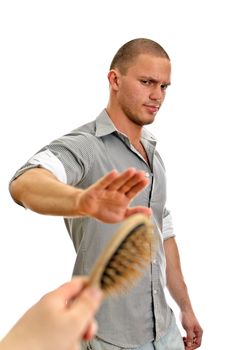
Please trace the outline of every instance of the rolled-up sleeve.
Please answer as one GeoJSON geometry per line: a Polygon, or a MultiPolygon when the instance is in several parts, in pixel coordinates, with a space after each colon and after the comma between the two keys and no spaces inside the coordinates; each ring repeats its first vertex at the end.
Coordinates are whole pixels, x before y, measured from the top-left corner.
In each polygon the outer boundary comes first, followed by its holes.
{"type": "Polygon", "coordinates": [[[39,152],[30,158],[25,165],[20,168],[14,175],[10,181],[10,183],[29,169],[41,167],[48,170],[56,176],[58,180],[64,183],[67,183],[67,178],[64,166],[61,162],[49,149],[39,152]]]}
{"type": "Polygon", "coordinates": [[[165,208],[163,219],[163,227],[162,231],[163,239],[165,240],[172,237],[175,237],[173,225],[173,222],[171,213],[166,209],[165,208]]]}
{"type": "Polygon", "coordinates": [[[49,150],[48,149],[46,150],[38,153],[29,159],[28,163],[36,165],[44,168],[50,171],[56,176],[58,180],[64,183],[67,183],[67,178],[65,170],[63,165],[59,159],[49,150]]]}

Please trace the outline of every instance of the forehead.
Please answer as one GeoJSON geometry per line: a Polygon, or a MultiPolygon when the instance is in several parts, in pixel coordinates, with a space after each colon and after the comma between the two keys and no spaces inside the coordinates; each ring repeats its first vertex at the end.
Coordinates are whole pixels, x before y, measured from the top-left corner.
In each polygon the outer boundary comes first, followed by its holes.
{"type": "Polygon", "coordinates": [[[171,65],[170,60],[164,57],[159,57],[149,54],[140,54],[134,61],[127,71],[127,76],[142,77],[150,77],[155,79],[167,81],[167,82],[170,81],[171,69],[171,65]]]}

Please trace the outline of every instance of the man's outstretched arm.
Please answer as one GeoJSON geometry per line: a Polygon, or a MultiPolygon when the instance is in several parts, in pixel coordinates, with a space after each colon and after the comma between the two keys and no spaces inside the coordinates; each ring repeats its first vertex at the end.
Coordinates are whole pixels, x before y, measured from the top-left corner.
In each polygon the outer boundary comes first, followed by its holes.
{"type": "Polygon", "coordinates": [[[10,188],[11,194],[15,201],[32,210],[41,214],[67,217],[90,216],[107,223],[114,223],[119,222],[129,216],[139,212],[150,216],[150,209],[145,207],[129,207],[131,201],[139,192],[145,188],[149,181],[145,176],[145,172],[131,168],[121,173],[114,170],[107,174],[85,190],[76,188],[60,182],[52,173],[45,169],[41,168],[35,168],[27,171],[12,182],[10,188]]]}

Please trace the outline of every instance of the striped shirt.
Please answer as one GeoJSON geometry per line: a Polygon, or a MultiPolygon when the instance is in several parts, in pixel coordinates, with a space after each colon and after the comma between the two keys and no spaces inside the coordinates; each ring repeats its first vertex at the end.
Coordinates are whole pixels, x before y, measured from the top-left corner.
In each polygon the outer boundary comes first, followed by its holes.
{"type": "MultiPolygon", "coordinates": [[[[163,246],[163,240],[174,236],[171,215],[165,206],[166,198],[166,183],[164,166],[161,158],[156,149],[156,140],[150,132],[143,128],[141,141],[146,151],[150,165],[143,159],[130,142],[127,136],[117,130],[105,110],[94,120],[51,142],[28,160],[26,164],[18,170],[11,181],[18,177],[28,169],[35,167],[42,167],[52,172],[60,181],[78,188],[85,189],[114,168],[120,172],[130,167],[145,171],[150,181],[149,185],[132,200],[131,206],[140,205],[150,207],[153,213],[153,219],[159,229],[159,248],[155,260],[140,281],[126,295],[119,298],[109,298],[105,301],[97,314],[98,326],[98,337],[114,345],[127,348],[140,346],[154,339],[158,340],[165,335],[170,324],[172,316],[172,312],[166,302],[164,290],[166,283],[166,264],[163,246]]],[[[73,275],[84,275],[88,274],[99,255],[120,224],[106,224],[89,217],[64,218],[66,227],[74,245],[77,255],[73,275]]]]}

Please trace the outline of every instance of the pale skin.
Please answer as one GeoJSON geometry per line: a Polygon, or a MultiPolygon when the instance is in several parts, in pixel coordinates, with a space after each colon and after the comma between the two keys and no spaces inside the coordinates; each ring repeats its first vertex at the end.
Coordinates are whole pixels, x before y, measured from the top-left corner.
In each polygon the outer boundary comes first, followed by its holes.
{"type": "MultiPolygon", "coordinates": [[[[11,192],[14,198],[25,206],[37,212],[44,214],[67,216],[90,216],[107,223],[119,222],[130,215],[139,212],[149,215],[151,209],[142,207],[129,208],[131,200],[147,185],[148,180],[144,177],[144,173],[131,169],[120,174],[113,171],[85,190],[79,190],[58,182],[54,176],[44,169],[34,169],[26,172],[13,182],[11,186],[11,192]]],[[[149,54],[140,54],[132,63],[123,75],[119,69],[111,69],[108,75],[110,90],[110,96],[106,110],[118,130],[127,135],[131,143],[149,165],[147,154],[141,140],[142,127],[153,122],[165,98],[167,88],[170,84],[171,67],[170,62],[167,58],[159,57],[149,54]]],[[[185,348],[191,350],[201,346],[202,330],[192,308],[190,300],[181,269],[178,249],[174,238],[169,238],[164,244],[167,262],[167,285],[171,295],[180,307],[182,324],[186,332],[185,348]]]]}
{"type": "Polygon", "coordinates": [[[97,324],[93,317],[100,305],[102,298],[102,292],[95,288],[87,287],[88,278],[84,277],[76,277],[71,281],[66,283],[57,289],[47,294],[27,311],[3,339],[0,343],[0,350],[14,350],[12,349],[22,350],[78,350],[80,346],[80,341],[83,339],[89,340],[95,335],[97,328],[97,324]]]}

